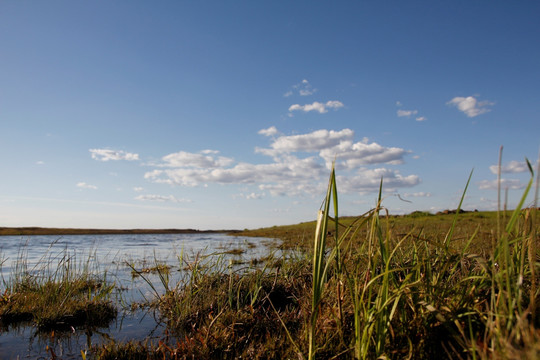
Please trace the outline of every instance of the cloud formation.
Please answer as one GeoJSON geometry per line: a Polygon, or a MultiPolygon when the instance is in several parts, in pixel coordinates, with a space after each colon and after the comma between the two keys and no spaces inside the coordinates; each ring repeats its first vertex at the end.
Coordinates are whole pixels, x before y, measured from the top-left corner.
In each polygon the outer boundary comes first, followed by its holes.
{"type": "Polygon", "coordinates": [[[391,169],[383,168],[371,169],[363,168],[358,170],[356,176],[337,176],[337,181],[339,184],[341,190],[347,192],[356,192],[362,194],[377,192],[379,188],[381,179],[383,179],[383,189],[386,191],[395,191],[399,188],[415,186],[420,183],[420,178],[416,175],[402,176],[399,171],[391,169]]]}
{"type": "Polygon", "coordinates": [[[165,196],[161,195],[152,195],[149,194],[145,195],[140,195],[134,198],[137,200],[142,201],[150,201],[165,202],[184,203],[193,201],[186,199],[179,199],[175,197],[172,195],[165,196]]]}
{"type": "MultiPolygon", "coordinates": [[[[409,118],[414,115],[415,116],[415,120],[419,122],[425,121],[428,119],[424,116],[416,116],[420,112],[417,110],[410,110],[398,109],[396,113],[398,117],[404,117],[409,118]]],[[[396,106],[398,107],[402,107],[403,105],[400,101],[396,101],[396,106]]]]}
{"type": "MultiPolygon", "coordinates": [[[[500,185],[501,189],[508,189],[515,190],[522,189],[526,186],[521,183],[519,179],[501,179],[501,183],[500,185]]],[[[498,180],[483,180],[478,183],[479,189],[484,190],[498,190],[498,180]]]]}
{"type": "Polygon", "coordinates": [[[430,197],[432,196],[431,193],[427,192],[428,193],[424,192],[407,193],[408,192],[401,194],[405,197],[430,197]]]}
{"type": "Polygon", "coordinates": [[[312,86],[307,79],[303,79],[300,83],[297,84],[292,86],[292,90],[287,91],[284,95],[286,97],[292,96],[293,95],[295,91],[301,96],[308,96],[313,94],[318,90],[312,87],[312,86]]]}
{"type": "Polygon", "coordinates": [[[397,110],[397,116],[400,117],[411,117],[412,115],[416,115],[418,112],[418,110],[404,110],[401,109],[397,110]]]}
{"type": "Polygon", "coordinates": [[[101,161],[116,161],[120,160],[135,161],[140,159],[138,154],[121,151],[106,149],[90,149],[91,157],[96,160],[101,161]]]}
{"type": "Polygon", "coordinates": [[[352,130],[348,129],[344,129],[340,131],[328,130],[322,129],[306,134],[286,136],[281,136],[274,140],[271,147],[274,152],[266,152],[262,149],[256,148],[257,152],[265,153],[269,155],[276,152],[280,153],[301,152],[313,152],[318,151],[336,146],[342,142],[347,140],[351,140],[354,134],[352,130]]]}
{"type": "Polygon", "coordinates": [[[242,193],[237,195],[237,197],[243,198],[247,200],[257,200],[261,199],[265,197],[265,194],[263,193],[258,193],[252,192],[248,194],[246,194],[242,193]]]}
{"type": "Polygon", "coordinates": [[[80,182],[75,185],[79,188],[86,189],[91,189],[96,190],[97,188],[97,186],[88,184],[85,182],[80,182]]]}
{"type": "Polygon", "coordinates": [[[286,162],[273,163],[269,164],[259,164],[239,163],[232,167],[228,168],[190,168],[184,167],[165,170],[154,170],[145,174],[145,178],[158,183],[165,183],[173,185],[192,186],[208,183],[231,184],[252,184],[262,182],[274,182],[283,180],[294,181],[308,180],[320,176],[321,166],[312,158],[301,159],[294,157],[289,157],[286,162]]]}
{"type": "MultiPolygon", "coordinates": [[[[524,162],[515,161],[511,161],[510,163],[501,166],[501,173],[521,173],[526,172],[528,171],[528,167],[526,163],[524,162]]],[[[489,167],[491,168],[490,169],[493,174],[498,174],[499,165],[493,165],[489,167]]]]}
{"type": "Polygon", "coordinates": [[[216,157],[210,156],[218,153],[218,151],[212,150],[204,150],[199,153],[191,153],[183,151],[167,155],[162,158],[163,162],[161,166],[170,167],[187,167],[210,168],[216,168],[230,165],[233,161],[233,159],[224,157],[216,157]]]}
{"type": "Polygon", "coordinates": [[[369,139],[365,138],[361,141],[355,143],[351,141],[342,141],[339,145],[332,148],[328,148],[321,150],[320,155],[326,162],[327,168],[329,168],[333,160],[336,159],[336,167],[339,169],[354,169],[364,165],[387,164],[395,165],[404,163],[403,157],[409,152],[403,149],[395,147],[384,147],[375,142],[369,143],[369,139]]]}
{"type": "MultiPolygon", "coordinates": [[[[398,109],[396,113],[398,117],[403,117],[410,118],[411,116],[415,116],[415,120],[419,122],[425,121],[428,119],[424,116],[417,116],[419,112],[418,110],[410,110],[398,109]]],[[[396,106],[398,107],[402,107],[403,105],[400,101],[396,101],[396,106]]]]}
{"type": "Polygon", "coordinates": [[[475,117],[481,114],[491,111],[492,110],[487,107],[495,104],[489,101],[483,101],[479,102],[476,98],[472,96],[466,97],[455,97],[451,100],[447,102],[447,105],[454,106],[464,113],[469,117],[475,117]]]}
{"type": "Polygon", "coordinates": [[[318,112],[322,114],[328,112],[328,109],[332,109],[336,110],[344,106],[342,102],[335,100],[325,102],[324,104],[316,101],[311,104],[307,104],[303,105],[297,104],[291,105],[288,110],[291,112],[296,111],[300,111],[307,112],[314,111],[318,112]]]}
{"type": "MultiPolygon", "coordinates": [[[[190,187],[212,184],[242,184],[258,191],[248,195],[243,195],[247,200],[262,197],[261,192],[268,192],[273,196],[286,195],[290,196],[320,194],[324,189],[324,182],[333,161],[336,160],[336,167],[349,174],[342,176],[343,183],[340,187],[343,192],[358,192],[365,193],[378,190],[378,183],[383,175],[385,190],[392,191],[401,187],[409,187],[418,184],[421,180],[415,175],[403,176],[398,171],[380,167],[381,164],[401,164],[405,155],[410,152],[400,148],[382,146],[365,138],[358,142],[354,142],[354,133],[351,129],[333,130],[320,129],[306,134],[284,135],[272,137],[268,148],[256,148],[255,153],[271,157],[273,161],[268,163],[258,163],[234,162],[233,158],[219,157],[217,152],[193,153],[182,151],[164,156],[161,163],[156,165],[154,169],[145,173],[145,179],[151,182],[190,187]],[[378,169],[370,169],[365,166],[379,165],[378,169]]],[[[274,126],[258,132],[267,136],[280,134],[274,126]]]]}
{"type": "Polygon", "coordinates": [[[258,133],[258,134],[266,136],[273,136],[278,134],[278,131],[276,127],[274,126],[272,126],[266,129],[261,129],[258,133]]]}

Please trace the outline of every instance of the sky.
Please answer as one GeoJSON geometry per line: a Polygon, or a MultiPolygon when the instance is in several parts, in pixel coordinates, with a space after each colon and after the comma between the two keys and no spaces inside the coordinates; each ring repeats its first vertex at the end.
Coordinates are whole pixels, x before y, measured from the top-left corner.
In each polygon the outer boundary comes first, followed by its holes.
{"type": "MultiPolygon", "coordinates": [[[[331,165],[335,161],[340,215],[359,215],[375,206],[381,177],[383,181],[383,205],[394,215],[420,210],[434,212],[457,207],[471,171],[472,176],[463,206],[466,210],[497,210],[497,176],[499,149],[503,146],[502,177],[509,208],[515,207],[531,177],[525,159],[536,167],[540,144],[540,2],[532,1],[169,1],[0,1],[0,226],[39,226],[43,227],[245,229],[315,220],[326,191],[331,165]]],[[[533,205],[534,188],[525,205],[533,205]]]]}

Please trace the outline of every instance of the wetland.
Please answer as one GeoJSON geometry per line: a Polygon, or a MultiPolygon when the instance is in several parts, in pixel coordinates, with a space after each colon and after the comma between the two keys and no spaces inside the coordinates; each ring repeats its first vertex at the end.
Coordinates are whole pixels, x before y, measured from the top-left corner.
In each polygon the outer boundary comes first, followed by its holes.
{"type": "Polygon", "coordinates": [[[0,359],[40,358],[47,359],[189,359],[357,358],[374,359],[379,357],[420,359],[441,358],[535,358],[540,352],[538,273],[540,269],[538,211],[530,208],[500,213],[451,211],[435,215],[418,212],[402,216],[389,216],[381,207],[356,217],[328,218],[300,224],[232,232],[104,233],[1,236],[0,359]],[[313,269],[322,263],[322,274],[313,269]]]}

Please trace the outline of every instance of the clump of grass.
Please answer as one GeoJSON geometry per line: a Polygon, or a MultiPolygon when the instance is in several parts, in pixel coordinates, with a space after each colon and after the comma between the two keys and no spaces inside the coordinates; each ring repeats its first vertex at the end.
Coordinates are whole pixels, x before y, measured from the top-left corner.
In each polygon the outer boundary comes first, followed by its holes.
{"type": "Polygon", "coordinates": [[[433,216],[433,214],[429,212],[425,211],[415,211],[411,213],[405,216],[407,216],[413,218],[417,218],[424,217],[433,216]]]}
{"type": "Polygon", "coordinates": [[[140,269],[136,269],[132,266],[131,274],[133,278],[141,276],[141,274],[169,274],[171,270],[172,266],[162,263],[158,263],[152,266],[147,266],[140,269]]]}
{"type": "Polygon", "coordinates": [[[236,357],[259,358],[265,354],[273,354],[273,357],[291,354],[290,345],[285,331],[278,319],[277,313],[295,333],[303,327],[302,306],[300,300],[310,278],[305,269],[305,263],[298,262],[287,268],[280,268],[283,273],[279,276],[264,269],[258,269],[248,272],[234,273],[230,269],[214,267],[203,274],[193,273],[186,283],[167,293],[158,300],[156,305],[171,331],[183,341],[175,345],[174,349],[188,357],[205,358],[221,358],[236,357]]]}
{"type": "Polygon", "coordinates": [[[69,256],[66,251],[53,268],[48,260],[42,259],[48,265],[41,268],[28,270],[23,252],[19,257],[14,273],[8,281],[4,283],[5,288],[0,298],[0,320],[4,326],[25,322],[30,322],[41,331],[69,329],[80,326],[105,327],[116,317],[117,311],[110,298],[115,285],[107,282],[105,274],[101,278],[89,273],[88,263],[78,264],[75,258],[69,256]]]}
{"type": "MultiPolygon", "coordinates": [[[[131,341],[124,343],[119,343],[112,341],[110,343],[99,345],[94,345],[92,349],[91,349],[97,359],[104,360],[116,360],[120,359],[141,360],[164,359],[166,357],[150,344],[139,342],[131,341]]],[[[173,359],[173,357],[167,357],[173,359]]]]}
{"type": "Polygon", "coordinates": [[[245,253],[246,251],[245,249],[237,248],[233,248],[233,249],[226,250],[222,253],[224,254],[235,255],[241,255],[245,253]]]}

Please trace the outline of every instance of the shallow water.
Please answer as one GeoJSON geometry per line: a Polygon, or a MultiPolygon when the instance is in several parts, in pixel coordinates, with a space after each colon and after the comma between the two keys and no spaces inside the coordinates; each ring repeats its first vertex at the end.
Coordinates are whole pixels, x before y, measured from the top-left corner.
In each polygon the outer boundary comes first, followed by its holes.
{"type": "Polygon", "coordinates": [[[151,267],[157,263],[170,265],[169,286],[173,287],[182,281],[186,274],[182,269],[188,263],[204,255],[214,254],[212,261],[220,261],[226,265],[232,260],[240,267],[251,259],[263,257],[271,251],[265,246],[269,239],[228,236],[224,234],[154,234],[102,235],[32,236],[8,236],[0,237],[0,274],[3,280],[0,286],[0,291],[4,291],[6,283],[24,266],[27,271],[38,274],[51,274],[61,264],[70,266],[77,271],[89,271],[96,274],[107,274],[107,280],[115,282],[117,289],[122,289],[113,295],[118,302],[119,313],[117,318],[108,328],[94,329],[73,329],[69,332],[51,336],[37,333],[35,328],[22,324],[16,327],[0,328],[0,359],[18,359],[51,358],[51,350],[62,359],[81,358],[81,351],[87,349],[92,345],[113,339],[117,341],[159,339],[163,337],[164,326],[157,320],[157,313],[141,310],[132,312],[119,306],[151,299],[165,290],[157,274],[143,274],[152,283],[153,288],[141,277],[132,275],[133,268],[140,270],[144,267],[151,267]],[[241,249],[245,251],[242,255],[224,254],[229,249],[241,249]]]}

